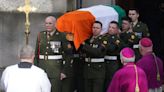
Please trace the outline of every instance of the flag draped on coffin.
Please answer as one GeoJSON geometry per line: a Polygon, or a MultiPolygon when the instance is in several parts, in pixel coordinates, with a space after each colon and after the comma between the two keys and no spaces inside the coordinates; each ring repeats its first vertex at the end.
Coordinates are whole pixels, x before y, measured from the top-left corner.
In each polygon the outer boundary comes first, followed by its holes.
{"type": "Polygon", "coordinates": [[[86,8],[82,8],[75,11],[70,12],[66,13],[57,19],[56,28],[61,32],[66,32],[73,33],[74,37],[74,44],[76,49],[78,49],[79,48],[81,43],[87,39],[92,35],[92,24],[93,24],[95,20],[101,21],[103,25],[102,34],[106,32],[107,32],[109,23],[112,21],[118,21],[118,19],[119,15],[115,9],[109,6],[101,5],[95,5],[97,6],[93,6],[86,8]]]}

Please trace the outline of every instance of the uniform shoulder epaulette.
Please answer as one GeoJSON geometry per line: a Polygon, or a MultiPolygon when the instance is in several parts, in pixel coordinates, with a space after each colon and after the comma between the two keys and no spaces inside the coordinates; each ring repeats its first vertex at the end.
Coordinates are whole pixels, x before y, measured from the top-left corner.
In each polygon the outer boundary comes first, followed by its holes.
{"type": "Polygon", "coordinates": [[[46,31],[40,31],[40,34],[46,34],[46,31]]]}
{"type": "Polygon", "coordinates": [[[138,24],[141,25],[145,25],[147,24],[141,21],[139,21],[138,24]]]}

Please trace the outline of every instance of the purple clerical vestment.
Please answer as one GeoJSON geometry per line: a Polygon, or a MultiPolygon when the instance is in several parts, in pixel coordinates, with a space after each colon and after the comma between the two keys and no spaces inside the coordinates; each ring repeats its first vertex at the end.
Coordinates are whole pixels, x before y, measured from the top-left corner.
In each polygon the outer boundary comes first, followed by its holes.
{"type": "MultiPolygon", "coordinates": [[[[127,64],[121,69],[116,72],[113,78],[111,83],[108,88],[107,92],[135,92],[136,82],[136,74],[134,66],[134,63],[129,63],[127,64]]],[[[138,92],[148,92],[148,88],[146,75],[142,69],[138,67],[135,69],[137,69],[138,79],[139,90],[141,90],[138,92]]]]}
{"type": "Polygon", "coordinates": [[[155,61],[155,59],[152,53],[149,53],[145,55],[138,61],[137,61],[136,65],[141,68],[143,69],[147,76],[148,82],[148,88],[154,88],[152,89],[157,88],[161,86],[162,86],[162,82],[164,79],[163,63],[158,57],[156,57],[157,59],[157,63],[159,71],[160,76],[160,80],[157,80],[157,69],[155,61]]]}

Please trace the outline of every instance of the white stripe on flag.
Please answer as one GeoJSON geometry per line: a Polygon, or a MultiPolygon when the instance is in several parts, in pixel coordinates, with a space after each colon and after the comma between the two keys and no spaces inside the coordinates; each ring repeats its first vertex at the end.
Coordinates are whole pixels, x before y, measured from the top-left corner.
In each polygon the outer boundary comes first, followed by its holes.
{"type": "Polygon", "coordinates": [[[115,9],[109,6],[101,5],[95,5],[97,6],[93,6],[86,8],[82,8],[78,10],[81,11],[87,11],[91,12],[91,13],[95,18],[96,20],[102,22],[103,25],[102,34],[108,31],[108,27],[110,22],[113,21],[117,21],[118,23],[118,18],[119,16],[117,12],[116,13],[115,9]]]}

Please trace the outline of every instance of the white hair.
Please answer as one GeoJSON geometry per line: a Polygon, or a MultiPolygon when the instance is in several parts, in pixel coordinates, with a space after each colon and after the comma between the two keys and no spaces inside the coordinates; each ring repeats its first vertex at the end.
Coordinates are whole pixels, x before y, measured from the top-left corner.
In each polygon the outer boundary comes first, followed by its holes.
{"type": "Polygon", "coordinates": [[[120,54],[120,59],[123,59],[124,62],[135,62],[135,54],[133,57],[129,58],[124,57],[122,54],[122,51],[120,54]]]}
{"type": "Polygon", "coordinates": [[[32,57],[34,54],[34,50],[31,46],[27,45],[26,45],[22,47],[20,51],[20,58],[23,59],[27,59],[32,58],[32,57]]]}

